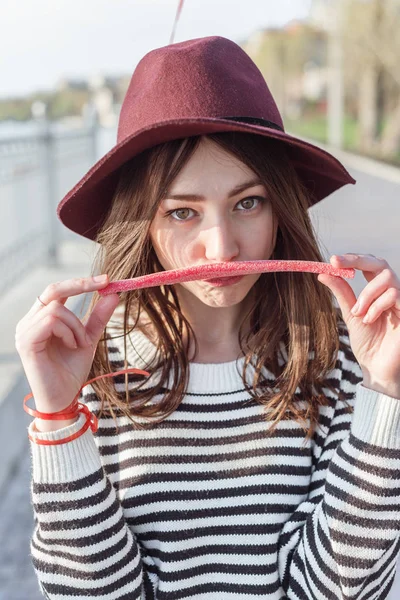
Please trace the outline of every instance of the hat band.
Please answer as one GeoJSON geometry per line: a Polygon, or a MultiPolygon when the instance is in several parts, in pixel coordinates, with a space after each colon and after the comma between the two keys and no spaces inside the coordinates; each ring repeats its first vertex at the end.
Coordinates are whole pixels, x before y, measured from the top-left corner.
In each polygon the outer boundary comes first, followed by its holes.
{"type": "Polygon", "coordinates": [[[278,130],[284,132],[284,129],[280,126],[270,121],[260,118],[244,116],[246,117],[229,117],[225,116],[221,118],[257,125],[260,125],[278,130]]]}

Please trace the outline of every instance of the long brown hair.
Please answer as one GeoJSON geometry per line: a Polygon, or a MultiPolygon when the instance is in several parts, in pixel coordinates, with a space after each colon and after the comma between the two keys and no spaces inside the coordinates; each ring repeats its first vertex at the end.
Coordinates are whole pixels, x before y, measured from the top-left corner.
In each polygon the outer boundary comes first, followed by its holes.
{"type": "MultiPolygon", "coordinates": [[[[344,325],[340,312],[333,304],[333,296],[329,289],[318,282],[315,274],[300,272],[272,272],[261,274],[255,284],[254,303],[243,319],[239,332],[239,343],[245,358],[241,375],[246,389],[255,400],[265,407],[265,420],[271,423],[268,433],[273,433],[280,420],[295,419],[310,439],[317,424],[319,406],[332,403],[324,394],[323,386],[341,397],[336,380],[328,377],[329,371],[335,368],[340,344],[339,336],[344,325]],[[247,384],[246,369],[251,362],[255,370],[253,386],[247,384]],[[263,366],[274,375],[274,381],[267,380],[262,373],[263,366]],[[245,335],[242,327],[247,318],[251,331],[245,335]]],[[[180,309],[179,301],[173,284],[120,293],[120,306],[125,310],[121,330],[124,342],[124,363],[120,368],[129,368],[127,357],[127,335],[136,327],[141,328],[140,314],[145,314],[157,336],[155,359],[144,368],[151,374],[161,368],[158,384],[146,390],[137,375],[128,374],[97,380],[91,384],[101,402],[100,414],[125,414],[132,422],[133,427],[141,429],[162,421],[178,407],[185,393],[189,375],[188,349],[192,338],[197,349],[194,331],[180,309]],[[125,395],[116,391],[115,383],[125,377],[125,395]],[[168,389],[167,382],[172,371],[173,383],[168,389]],[[188,336],[186,346],[182,342],[184,330],[188,336]],[[160,401],[151,402],[159,393],[160,401]]],[[[127,279],[163,270],[151,244],[149,229],[160,202],[178,174],[196,150],[203,136],[195,136],[160,144],[142,153],[124,164],[108,215],[96,240],[100,245],[91,273],[107,273],[110,280],[127,279]]],[[[252,134],[233,132],[222,132],[206,136],[252,169],[267,187],[273,211],[278,223],[276,243],[271,259],[323,261],[308,212],[311,205],[308,189],[302,184],[281,142],[252,134]]],[[[111,337],[106,330],[97,347],[88,379],[113,371],[108,356],[107,340],[111,337]]],[[[101,296],[94,293],[83,322],[101,296]]]]}

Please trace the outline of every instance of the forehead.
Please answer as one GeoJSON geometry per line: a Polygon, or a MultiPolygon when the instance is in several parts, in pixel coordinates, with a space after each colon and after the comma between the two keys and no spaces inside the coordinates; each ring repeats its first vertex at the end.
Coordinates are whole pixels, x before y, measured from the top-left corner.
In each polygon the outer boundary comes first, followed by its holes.
{"type": "Polygon", "coordinates": [[[242,183],[250,179],[256,179],[257,175],[253,170],[234,155],[207,138],[203,138],[193,154],[183,167],[170,186],[169,193],[177,189],[181,190],[182,185],[193,187],[193,185],[200,186],[206,188],[217,184],[222,187],[225,186],[230,189],[235,185],[242,183]]]}

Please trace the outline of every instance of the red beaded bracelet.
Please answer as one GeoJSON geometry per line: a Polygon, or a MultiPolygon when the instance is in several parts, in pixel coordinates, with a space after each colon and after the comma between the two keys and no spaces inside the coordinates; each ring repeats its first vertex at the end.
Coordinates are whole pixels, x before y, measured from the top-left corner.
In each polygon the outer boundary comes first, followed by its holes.
{"type": "Polygon", "coordinates": [[[28,436],[31,441],[37,444],[44,445],[54,445],[66,443],[80,436],[90,427],[94,433],[98,428],[98,418],[90,411],[86,405],[79,402],[78,398],[81,390],[87,385],[98,379],[105,377],[113,377],[120,374],[127,373],[134,373],[149,376],[150,374],[146,371],[134,368],[128,369],[119,371],[98,376],[86,382],[79,390],[71,404],[61,411],[50,413],[46,413],[38,411],[27,406],[27,400],[33,397],[33,393],[27,394],[24,398],[23,405],[24,411],[33,416],[45,420],[67,420],[75,417],[82,413],[86,414],[86,421],[82,428],[70,436],[57,440],[46,440],[33,437],[28,431],[28,436]]]}

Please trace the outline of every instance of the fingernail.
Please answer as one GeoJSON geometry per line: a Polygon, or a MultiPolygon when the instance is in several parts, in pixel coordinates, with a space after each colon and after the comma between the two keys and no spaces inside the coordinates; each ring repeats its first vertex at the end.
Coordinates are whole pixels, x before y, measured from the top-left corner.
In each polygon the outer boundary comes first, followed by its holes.
{"type": "Polygon", "coordinates": [[[103,275],[94,276],[93,279],[94,282],[102,282],[106,281],[107,277],[107,274],[103,274],[103,275]]]}
{"type": "Polygon", "coordinates": [[[351,308],[351,313],[354,315],[358,312],[360,305],[358,301],[352,309],[351,308]]]}

